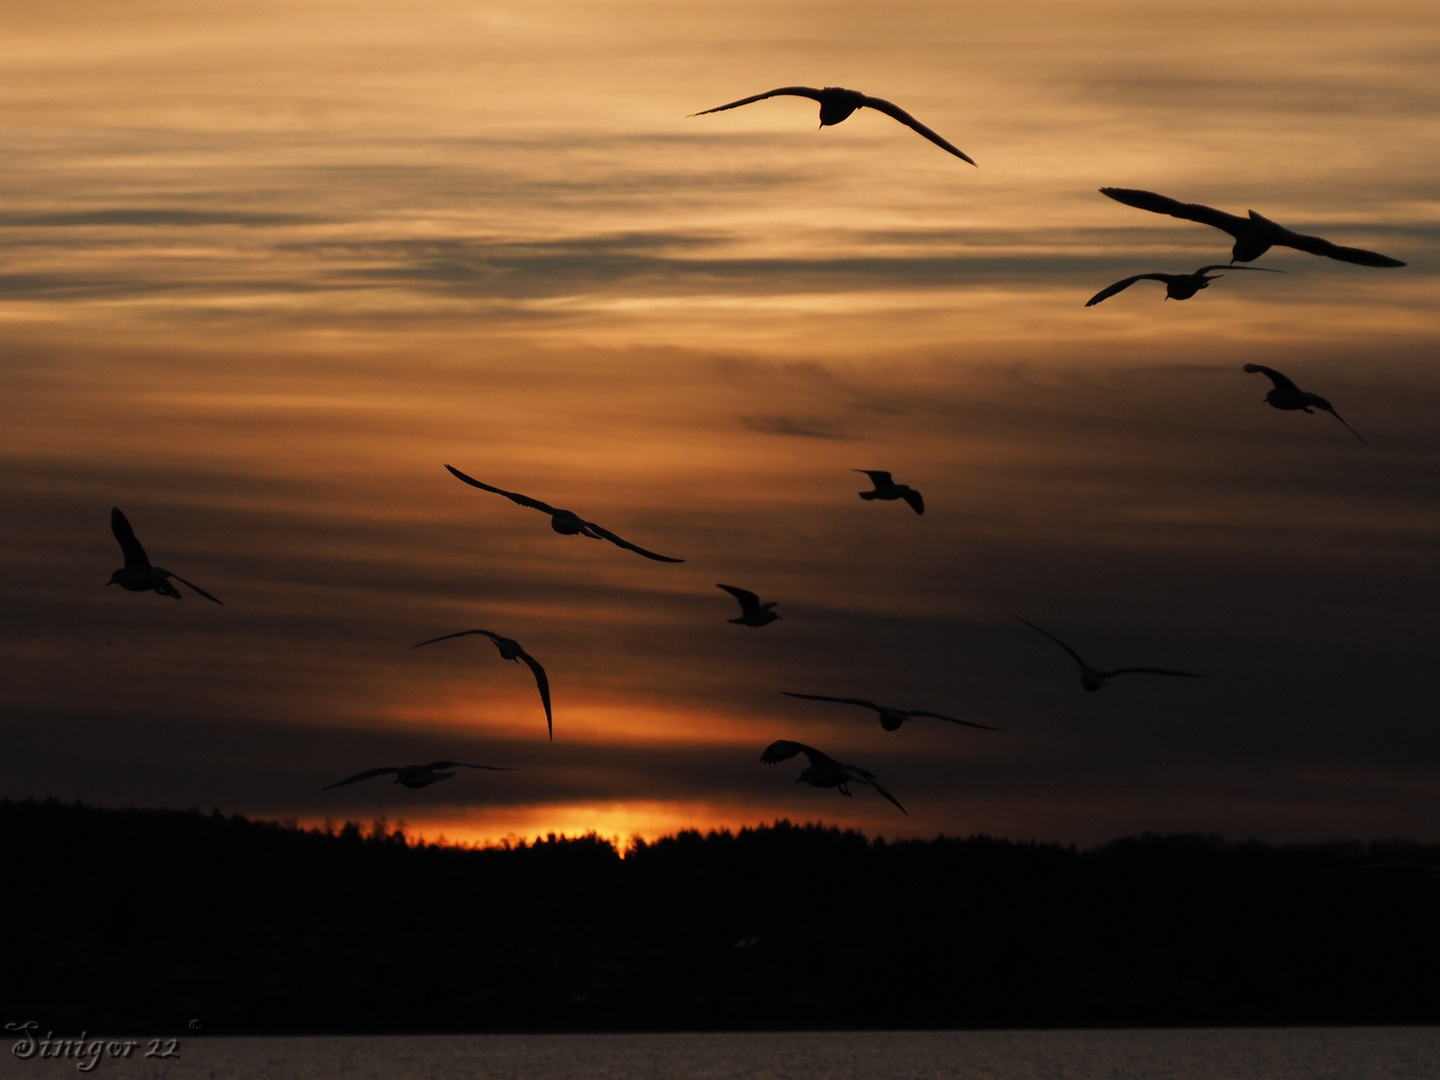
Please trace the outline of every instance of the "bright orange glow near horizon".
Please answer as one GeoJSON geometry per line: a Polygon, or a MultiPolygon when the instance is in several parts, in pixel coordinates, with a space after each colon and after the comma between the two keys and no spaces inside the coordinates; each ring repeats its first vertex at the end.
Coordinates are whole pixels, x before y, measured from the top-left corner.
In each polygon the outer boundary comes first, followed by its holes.
{"type": "Polygon", "coordinates": [[[819,819],[895,836],[976,831],[1086,843],[1148,828],[1296,838],[1436,833],[1440,737],[1432,733],[1440,512],[1440,196],[1440,25],[1430,3],[1228,3],[1196,9],[1119,0],[957,4],[546,2],[96,4],[17,4],[0,13],[10,61],[0,76],[7,168],[0,178],[0,480],[2,796],[207,807],[310,822],[404,818],[425,836],[480,841],[563,832],[626,836],[819,819]],[[1150,189],[1395,256],[1409,265],[1383,271],[1276,247],[1258,263],[1284,274],[1229,272],[1230,236],[1104,198],[1102,185],[1150,189]],[[895,101],[977,159],[967,166],[874,109],[818,131],[815,102],[786,96],[703,117],[691,114],[777,85],[847,85],[895,101]],[[153,560],[222,597],[224,608],[103,588],[120,555],[105,522],[121,506],[153,560]],[[774,738],[801,739],[874,772],[907,806],[795,784],[801,763],[761,767],[758,753],[774,738]],[[680,564],[658,564],[595,538],[556,535],[544,514],[456,482],[442,465],[567,509],[680,564]],[[320,793],[347,772],[454,757],[517,769],[411,792],[381,780],[320,793]],[[1094,662],[1203,671],[1194,683],[1136,677],[1084,695],[1069,657],[1013,617],[1043,624],[1094,662]],[[1329,399],[1369,446],[1324,415],[1273,411],[1247,361],[1274,366],[1329,399]],[[556,712],[552,744],[530,672],[477,638],[412,649],[435,635],[481,626],[518,639],[549,671],[556,712]],[[1221,266],[1210,288],[1180,303],[1146,280],[1092,308],[1084,300],[1130,274],[1221,266]],[[797,701],[784,691],[876,700],[1004,729],[991,733],[927,718],[886,733],[866,707],[797,701]],[[924,491],[927,513],[859,500],[861,469],[887,469],[924,491]],[[722,581],[779,601],[775,625],[741,628],[722,581]]]}

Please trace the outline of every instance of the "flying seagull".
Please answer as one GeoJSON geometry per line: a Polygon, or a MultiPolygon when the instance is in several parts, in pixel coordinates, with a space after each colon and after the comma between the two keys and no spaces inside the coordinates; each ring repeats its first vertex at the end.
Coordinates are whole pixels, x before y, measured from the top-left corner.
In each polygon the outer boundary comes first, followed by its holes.
{"type": "Polygon", "coordinates": [[[886,731],[894,731],[899,729],[905,720],[918,717],[933,718],[991,731],[1001,729],[973,722],[961,720],[922,710],[904,710],[878,704],[862,699],[849,698],[788,692],[781,692],[787,696],[810,700],[843,703],[869,708],[879,714],[879,722],[886,731]]]}
{"type": "Polygon", "coordinates": [[[523,661],[531,670],[534,675],[547,718],[550,737],[553,741],[553,720],[548,678],[544,669],[532,656],[525,651],[518,641],[484,629],[474,629],[445,635],[419,643],[414,648],[449,639],[472,635],[483,635],[489,637],[496,645],[503,659],[519,662],[523,661]]]}
{"type": "Polygon", "coordinates": [[[868,501],[878,500],[891,501],[902,499],[919,515],[924,515],[924,501],[920,492],[905,484],[896,484],[892,479],[892,475],[889,471],[854,469],[867,475],[874,486],[874,490],[859,492],[859,498],[868,501]]]}
{"type": "Polygon", "coordinates": [[[507,768],[452,761],[438,761],[423,765],[412,765],[401,767],[379,767],[364,771],[327,786],[319,790],[323,791],[387,774],[396,774],[395,783],[414,789],[421,788],[433,783],[451,778],[456,775],[453,771],[441,771],[462,767],[495,771],[516,771],[507,768]]]}
{"type": "Polygon", "coordinates": [[[1290,411],[1297,410],[1311,413],[1313,407],[1329,412],[1363,443],[1368,445],[1367,441],[1348,425],[1328,401],[1316,394],[1302,391],[1288,377],[1272,368],[1248,362],[1243,369],[1247,373],[1262,373],[1269,377],[1274,386],[1267,394],[1264,400],[1277,409],[1290,411]]]}
{"type": "Polygon", "coordinates": [[[1321,238],[1294,232],[1250,209],[1248,219],[1202,205],[1185,203],[1156,193],[1134,189],[1104,187],[1099,190],[1110,198],[1137,208],[1210,225],[1231,234],[1235,239],[1232,251],[1232,261],[1245,262],[1253,261],[1273,246],[1286,246],[1317,255],[1358,264],[1377,267],[1401,267],[1406,263],[1381,254],[1361,249],[1340,246],[1321,238]]]}
{"type": "Polygon", "coordinates": [[[1094,692],[1106,684],[1108,679],[1122,674],[1141,673],[1182,677],[1205,677],[1199,674],[1174,670],[1145,667],[1128,667],[1104,671],[1092,668],[1069,646],[1054,635],[1017,615],[1015,618],[1053,641],[1068,653],[1076,662],[1080,669],[1081,684],[1085,691],[1094,692]]]}
{"type": "Polygon", "coordinates": [[[809,98],[820,103],[820,127],[837,125],[858,109],[867,107],[882,112],[912,129],[938,146],[972,165],[977,164],[969,156],[899,107],[888,101],[868,96],[860,92],[838,87],[815,88],[800,86],[778,88],[696,113],[691,116],[704,115],[735,108],[776,96],[795,96],[809,98]]]}
{"type": "Polygon", "coordinates": [[[736,624],[753,627],[762,627],[782,617],[770,610],[779,602],[775,601],[762,604],[757,594],[751,591],[728,585],[717,584],[717,587],[731,594],[741,605],[742,613],[740,617],[726,621],[736,624]]]}
{"type": "Polygon", "coordinates": [[[851,782],[870,786],[908,816],[908,813],[895,797],[878,784],[873,773],[860,767],[839,762],[813,747],[789,740],[776,740],[764,750],[760,760],[767,764],[774,764],[804,753],[811,764],[802,771],[796,782],[805,782],[817,787],[837,787],[843,796],[851,796],[848,786],[851,782]]]}
{"type": "Polygon", "coordinates": [[[459,480],[479,489],[502,495],[519,505],[535,509],[551,516],[551,528],[562,535],[583,535],[591,538],[602,539],[653,560],[670,563],[679,563],[685,560],[656,554],[629,542],[595,523],[584,520],[572,511],[564,509],[557,509],[542,501],[486,484],[471,477],[447,464],[445,468],[459,480]]]}
{"type": "Polygon", "coordinates": [[[1166,286],[1166,299],[1186,300],[1192,297],[1199,291],[1207,288],[1210,281],[1225,276],[1221,274],[1210,275],[1209,271],[1222,269],[1245,270],[1262,270],[1279,273],[1283,271],[1273,269],[1220,264],[1205,266],[1190,274],[1147,273],[1134,275],[1110,285],[1089,299],[1085,306],[1093,306],[1122,291],[1141,280],[1155,280],[1164,282],[1166,286]]]}
{"type": "Polygon", "coordinates": [[[137,539],[130,524],[121,510],[112,507],[111,520],[112,532],[121,546],[125,562],[123,567],[114,571],[108,584],[117,584],[129,591],[152,591],[178,599],[183,599],[182,594],[169,579],[173,578],[203,597],[223,606],[220,600],[192,583],[165,569],[152,566],[142,546],[137,539]]]}

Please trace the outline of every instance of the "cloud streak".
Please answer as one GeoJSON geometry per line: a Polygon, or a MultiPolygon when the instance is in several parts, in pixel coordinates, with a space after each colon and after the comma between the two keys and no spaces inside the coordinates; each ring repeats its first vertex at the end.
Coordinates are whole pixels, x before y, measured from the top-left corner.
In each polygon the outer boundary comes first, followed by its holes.
{"type": "Polygon", "coordinates": [[[10,15],[15,65],[0,77],[8,168],[0,178],[0,378],[0,648],[6,664],[0,794],[204,806],[310,820],[385,812],[469,838],[589,820],[619,831],[822,817],[865,827],[1092,840],[1147,828],[1314,838],[1405,833],[1433,840],[1435,547],[1440,538],[1440,385],[1434,372],[1439,234],[1428,9],[1391,3],[1374,12],[1072,4],[875,9],[638,4],[624,20],[588,5],[395,8],[317,3],[294,9],[242,2],[184,14],[148,8],[125,26],[97,8],[84,23],[39,9],[10,15]],[[1148,218],[1099,196],[1103,183],[1156,189],[1396,254],[1412,265],[1385,274],[1280,252],[1265,264],[1285,269],[1174,304],[1135,292],[1087,312],[1083,300],[1117,277],[1227,259],[1214,230],[1148,218]],[[903,102],[982,160],[964,171],[889,121],[814,131],[813,110],[755,109],[706,126],[686,113],[766,85],[779,69],[797,81],[846,82],[903,102]],[[104,589],[119,553],[105,526],[110,506],[122,506],[153,553],[225,597],[224,610],[104,589]],[[876,770],[912,812],[810,789],[753,759],[775,737],[798,738],[876,770]],[[686,564],[662,568],[601,543],[553,534],[542,517],[456,483],[445,463],[569,507],[686,564]],[[381,784],[318,798],[313,789],[363,767],[458,754],[524,770],[408,792],[381,784]],[[1068,659],[1011,619],[1016,611],[1093,655],[1207,672],[1193,687],[1137,682],[1083,695],[1068,659]],[[547,665],[555,695],[556,744],[548,745],[529,676],[477,650],[411,650],[414,642],[475,625],[516,637],[547,665]],[[782,690],[869,697],[991,722],[995,734],[909,725],[902,732],[782,697],[782,690]],[[1331,399],[1373,444],[1362,448],[1329,418],[1274,412],[1240,368],[1247,360],[1271,364],[1331,399]],[[888,468],[925,492],[927,515],[859,501],[856,468],[888,468]],[[783,620],[758,631],[737,627],[721,580],[779,599],[783,620]]]}

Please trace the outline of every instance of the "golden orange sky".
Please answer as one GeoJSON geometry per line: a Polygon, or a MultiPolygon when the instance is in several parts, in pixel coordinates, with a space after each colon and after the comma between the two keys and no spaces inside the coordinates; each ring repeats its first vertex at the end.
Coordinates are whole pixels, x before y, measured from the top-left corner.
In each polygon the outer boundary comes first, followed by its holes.
{"type": "Polygon", "coordinates": [[[464,841],[590,829],[620,837],[793,818],[823,819],[892,835],[987,832],[1088,842],[1143,829],[1307,838],[1404,834],[1434,840],[1440,524],[1439,263],[1440,23],[1431,4],[1218,4],[1198,8],[1080,1],[1000,4],[368,3],[10,4],[0,15],[10,61],[1,72],[0,509],[4,509],[0,793],[127,805],[201,806],[306,821],[383,816],[464,841]],[[1229,261],[1228,236],[1106,200],[1103,185],[1151,189],[1395,255],[1409,266],[1379,271],[1276,248],[1260,262],[1285,274],[1230,274],[1183,304],[1146,281],[1089,310],[1084,299],[1118,277],[1229,261]],[[973,169],[872,110],[818,131],[814,102],[784,97],[705,117],[690,114],[772,86],[845,85],[896,101],[977,159],[973,169]],[[909,810],[794,784],[799,765],[759,766],[759,750],[776,737],[798,738],[875,771],[909,810]],[[221,596],[223,608],[101,588],[120,556],[106,525],[111,505],[125,509],[152,558],[221,596]],[[576,511],[684,564],[656,564],[600,542],[554,535],[541,515],[456,483],[442,464],[576,511]],[[1090,657],[1205,671],[1204,682],[1134,679],[1086,696],[1064,654],[1010,617],[1014,611],[1056,632],[1090,657]],[[359,768],[453,756],[521,768],[409,792],[383,782],[315,793],[359,768]],[[1271,411],[1245,361],[1274,365],[1328,398],[1373,445],[1364,448],[1329,417],[1271,411]],[[549,668],[556,702],[552,745],[528,674],[477,637],[412,652],[414,642],[472,626],[516,636],[549,668]],[[1003,733],[916,723],[886,734],[865,711],[782,698],[783,690],[862,697],[976,719],[1003,733]],[[859,468],[888,468],[926,493],[927,514],[858,501],[859,468]],[[718,581],[780,600],[781,623],[746,630],[718,581]]]}

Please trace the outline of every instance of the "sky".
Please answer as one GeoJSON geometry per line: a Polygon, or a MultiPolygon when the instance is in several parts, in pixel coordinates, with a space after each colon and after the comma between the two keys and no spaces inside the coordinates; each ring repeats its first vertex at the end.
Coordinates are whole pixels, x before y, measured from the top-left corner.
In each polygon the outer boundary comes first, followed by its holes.
{"type": "Polygon", "coordinates": [[[1440,193],[1440,15],[1426,2],[1161,5],[1115,0],[983,3],[416,2],[10,3],[0,9],[0,153],[0,796],[220,810],[298,822],[403,820],[413,835],[467,842],[593,831],[616,838],[817,819],[889,837],[988,834],[1087,845],[1149,830],[1302,841],[1440,837],[1440,193]],[[1119,277],[1229,262],[1228,235],[1105,199],[1102,185],[1149,189],[1387,253],[1409,265],[1377,270],[1281,249],[1182,303],[1145,281],[1091,309],[1084,300],[1119,277]],[[787,96],[708,116],[689,115],[776,85],[843,85],[895,101],[977,160],[972,168],[871,109],[819,131],[814,102],[787,96]],[[122,559],[108,524],[120,506],[153,560],[220,597],[224,606],[103,587],[122,559]],[[775,738],[795,739],[874,772],[909,815],[860,786],[850,798],[795,782],[804,762],[758,763],[775,738]],[[550,531],[545,516],[454,481],[443,465],[571,510],[681,564],[550,531]],[[319,792],[360,769],[440,759],[507,766],[410,791],[383,779],[319,792]],[[1328,416],[1271,410],[1247,361],[1273,366],[1331,401],[1369,446],[1328,416]],[[474,627],[517,638],[550,672],[553,743],[530,674],[475,636],[413,650],[415,642],[474,627]],[[1204,680],[1129,676],[1087,695],[1070,658],[1014,615],[1059,635],[1098,668],[1143,665],[1201,672],[1204,680]],[[783,697],[783,691],[863,698],[1001,727],[996,733],[921,719],[886,733],[864,709],[783,697]],[[885,469],[924,492],[927,513],[861,499],[861,469],[885,469]],[[780,622],[746,629],[719,581],[777,600],[780,622]]]}

